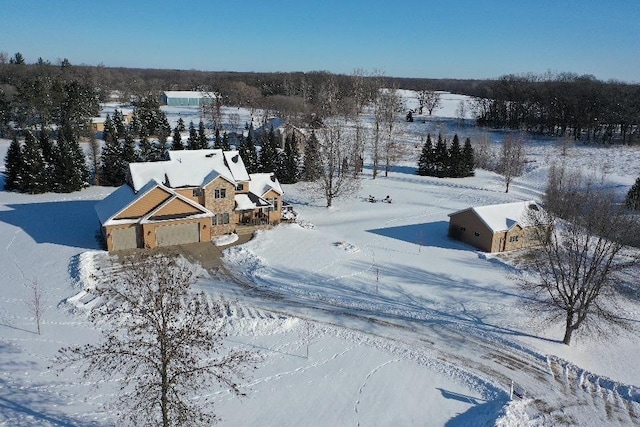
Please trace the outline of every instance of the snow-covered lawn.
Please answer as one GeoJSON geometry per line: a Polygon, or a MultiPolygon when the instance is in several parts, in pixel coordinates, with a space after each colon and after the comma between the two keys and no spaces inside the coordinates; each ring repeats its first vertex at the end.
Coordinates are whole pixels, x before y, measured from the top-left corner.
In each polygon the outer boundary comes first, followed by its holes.
{"type": "MultiPolygon", "coordinates": [[[[228,345],[259,350],[266,357],[243,387],[249,396],[241,401],[214,386],[209,394],[224,425],[334,426],[353,425],[557,425],[566,422],[587,426],[637,424],[640,416],[640,372],[637,336],[621,333],[605,340],[579,337],[570,348],[560,343],[561,326],[541,327],[520,308],[521,295],[514,284],[518,271],[500,258],[447,238],[448,213],[470,206],[541,198],[549,162],[560,157],[552,142],[542,139],[529,142],[529,168],[506,195],[499,175],[483,171],[468,179],[439,179],[414,175],[421,136],[442,130],[473,138],[477,131],[441,117],[399,124],[412,157],[385,177],[374,179],[366,167],[359,194],[328,209],[301,183],[284,187],[287,199],[293,203],[301,224],[286,224],[257,234],[251,242],[225,250],[223,261],[234,278],[204,275],[198,286],[214,299],[222,297],[227,301],[228,345]],[[511,382],[530,397],[507,406],[511,382]],[[393,203],[371,203],[365,200],[369,193],[380,200],[389,194],[393,203]]],[[[97,384],[69,371],[58,373],[51,361],[60,347],[99,340],[99,332],[87,321],[87,312],[96,301],[90,291],[93,272],[109,268],[108,255],[99,249],[94,204],[114,189],[97,187],[71,194],[24,195],[0,191],[0,425],[113,425],[112,411],[104,406],[117,390],[117,379],[97,384]],[[47,304],[41,335],[37,335],[33,316],[27,311],[28,284],[36,280],[45,287],[47,304]]],[[[577,145],[563,159],[569,166],[602,173],[603,184],[624,192],[640,173],[640,150],[626,147],[611,149],[577,145]]],[[[170,110],[172,124],[180,117],[197,117],[197,109],[170,110]]],[[[631,317],[640,321],[637,298],[624,304],[631,317]]],[[[450,117],[461,97],[449,96],[451,100],[440,112],[450,117]]],[[[4,159],[9,140],[0,140],[0,159],[4,159]]],[[[489,133],[492,140],[501,140],[502,133],[489,133]]]]}

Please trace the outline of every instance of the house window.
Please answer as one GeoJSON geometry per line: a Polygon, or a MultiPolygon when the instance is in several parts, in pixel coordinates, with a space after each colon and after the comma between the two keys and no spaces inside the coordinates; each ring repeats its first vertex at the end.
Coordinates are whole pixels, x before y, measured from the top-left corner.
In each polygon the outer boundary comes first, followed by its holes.
{"type": "Polygon", "coordinates": [[[201,197],[203,195],[203,191],[202,188],[195,188],[192,193],[193,197],[201,197]]]}
{"type": "Polygon", "coordinates": [[[279,210],[278,209],[278,199],[276,198],[268,198],[267,201],[268,202],[270,203],[269,210],[270,212],[279,210]]]}
{"type": "Polygon", "coordinates": [[[214,215],[212,218],[212,225],[214,226],[218,225],[217,215],[214,215]]]}
{"type": "Polygon", "coordinates": [[[214,195],[215,199],[226,198],[226,189],[224,188],[220,189],[215,189],[214,195]]]}
{"type": "Polygon", "coordinates": [[[510,242],[517,242],[519,237],[520,236],[514,235],[516,236],[510,236],[509,241],[510,242]]]}
{"type": "Polygon", "coordinates": [[[478,237],[481,235],[477,232],[476,232],[473,234],[477,237],[478,237]]]}
{"type": "Polygon", "coordinates": [[[230,220],[230,214],[228,213],[223,213],[221,214],[217,214],[217,217],[215,221],[217,224],[215,225],[220,225],[229,224],[230,220]]]}
{"type": "Polygon", "coordinates": [[[244,190],[244,184],[240,183],[236,185],[236,191],[238,191],[239,192],[244,190]]]}

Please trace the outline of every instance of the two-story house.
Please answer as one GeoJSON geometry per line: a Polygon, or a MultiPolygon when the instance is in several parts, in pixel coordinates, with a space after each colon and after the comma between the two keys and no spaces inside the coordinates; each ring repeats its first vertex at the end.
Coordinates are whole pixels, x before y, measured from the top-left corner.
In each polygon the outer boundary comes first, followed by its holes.
{"type": "Polygon", "coordinates": [[[154,248],[189,243],[210,241],[213,237],[233,232],[242,227],[276,225],[280,221],[283,191],[274,175],[268,173],[248,174],[238,151],[217,150],[171,151],[168,161],[129,164],[128,182],[95,206],[101,225],[102,233],[109,251],[138,248],[154,248]]]}

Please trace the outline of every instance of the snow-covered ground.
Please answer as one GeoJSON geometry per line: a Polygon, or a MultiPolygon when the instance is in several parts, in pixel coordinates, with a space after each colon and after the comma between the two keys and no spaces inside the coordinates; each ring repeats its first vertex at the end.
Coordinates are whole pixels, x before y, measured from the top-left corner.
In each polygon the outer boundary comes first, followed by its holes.
{"type": "MultiPolygon", "coordinates": [[[[283,187],[304,225],[290,224],[259,233],[251,242],[225,250],[223,261],[234,278],[205,275],[197,285],[214,299],[224,297],[228,303],[229,345],[258,350],[266,357],[244,387],[249,397],[240,400],[215,387],[209,394],[224,425],[342,426],[353,425],[502,425],[636,425],[640,416],[640,373],[637,336],[622,333],[603,340],[579,336],[570,348],[560,343],[561,326],[541,327],[520,308],[521,296],[513,282],[518,271],[498,257],[484,254],[447,237],[447,214],[469,206],[540,198],[549,164],[562,156],[552,140],[532,139],[528,144],[528,168],[505,195],[501,177],[482,170],[469,179],[438,179],[414,175],[421,142],[427,132],[478,138],[478,131],[453,119],[461,96],[446,95],[444,106],[431,117],[417,117],[413,123],[399,123],[401,140],[408,146],[409,158],[388,175],[372,179],[366,164],[359,194],[328,209],[301,183],[283,187]],[[526,391],[527,398],[508,402],[511,381],[518,391],[526,391]],[[394,203],[368,203],[365,196],[371,194],[380,199],[389,194],[394,203]]],[[[114,189],[96,187],[72,194],[25,195],[0,192],[0,425],[113,425],[112,413],[103,407],[117,390],[117,380],[97,383],[68,371],[59,373],[51,361],[60,347],[98,340],[100,334],[86,319],[95,297],[84,291],[93,281],[91,273],[108,268],[108,259],[95,238],[98,225],[93,205],[114,189]],[[36,335],[34,318],[26,308],[28,285],[35,280],[45,286],[47,305],[41,335],[36,335]]],[[[600,174],[605,185],[624,192],[640,174],[640,149],[623,147],[607,148],[576,145],[562,159],[570,166],[600,174]]],[[[198,117],[198,108],[168,110],[172,124],[180,117],[198,117]]],[[[630,317],[640,322],[638,299],[624,303],[630,317]]],[[[9,141],[0,140],[0,160],[4,158],[9,141]]],[[[487,133],[492,141],[502,140],[503,132],[487,133]]],[[[409,106],[412,94],[404,93],[409,106]]],[[[241,111],[242,121],[250,112],[241,111]]]]}

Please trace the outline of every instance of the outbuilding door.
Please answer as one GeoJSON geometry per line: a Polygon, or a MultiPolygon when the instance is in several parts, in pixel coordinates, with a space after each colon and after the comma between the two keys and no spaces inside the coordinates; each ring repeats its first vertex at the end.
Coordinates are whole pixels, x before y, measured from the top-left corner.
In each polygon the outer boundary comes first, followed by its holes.
{"type": "Polygon", "coordinates": [[[200,242],[199,233],[199,223],[186,223],[162,226],[156,229],[158,247],[162,247],[182,244],[200,242]]]}
{"type": "Polygon", "coordinates": [[[132,227],[128,228],[123,228],[115,229],[111,230],[112,242],[114,252],[118,250],[134,249],[140,247],[139,243],[141,240],[140,236],[139,227],[132,227]]]}

